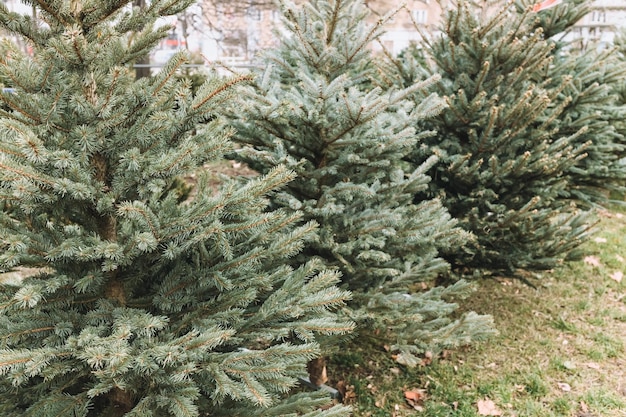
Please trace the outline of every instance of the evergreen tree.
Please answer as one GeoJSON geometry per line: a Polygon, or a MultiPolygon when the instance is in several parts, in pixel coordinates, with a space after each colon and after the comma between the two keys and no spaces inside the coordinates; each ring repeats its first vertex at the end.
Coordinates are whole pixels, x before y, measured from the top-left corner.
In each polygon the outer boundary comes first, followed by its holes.
{"type": "Polygon", "coordinates": [[[0,74],[11,80],[16,92],[0,94],[0,198],[5,202],[0,215],[0,271],[23,268],[36,272],[0,286],[0,414],[7,417],[228,416],[280,415],[333,416],[348,414],[342,405],[320,410],[329,399],[300,394],[287,397],[298,376],[306,374],[306,362],[320,354],[319,337],[351,331],[352,323],[337,318],[334,312],[350,295],[336,287],[339,275],[316,260],[289,266],[290,258],[315,236],[316,224],[302,221],[300,212],[266,210],[269,196],[292,179],[294,173],[280,166],[248,182],[225,179],[219,191],[214,193],[200,167],[217,162],[232,148],[229,129],[216,118],[219,107],[232,98],[233,86],[247,77],[210,78],[192,95],[190,82],[175,77],[186,56],[178,53],[157,75],[136,80],[131,62],[147,54],[170,29],[154,27],[157,18],[183,11],[189,0],[153,0],[142,9],[127,7],[133,0],[34,0],[41,22],[0,8],[0,26],[30,42],[34,56],[25,55],[16,48],[0,58],[0,74]],[[190,172],[199,172],[192,199],[181,198],[175,187],[190,172]]]}
{"type": "Polygon", "coordinates": [[[369,27],[365,22],[366,12],[361,2],[353,0],[315,0],[298,7],[283,2],[285,33],[280,45],[263,56],[264,70],[257,73],[254,86],[241,91],[241,99],[232,110],[236,131],[235,140],[243,146],[233,156],[265,175],[281,163],[297,172],[298,177],[286,186],[285,191],[272,196],[273,208],[303,212],[306,219],[320,223],[319,238],[305,246],[301,256],[319,258],[341,270],[343,284],[354,292],[353,314],[363,325],[360,329],[394,329],[401,360],[412,365],[418,362],[417,355],[428,349],[435,351],[444,346],[453,346],[490,333],[490,318],[471,313],[458,320],[449,319],[457,305],[445,300],[468,293],[468,284],[462,281],[448,288],[436,288],[421,293],[419,283],[433,280],[448,271],[448,264],[438,256],[439,249],[462,246],[470,238],[456,224],[437,199],[425,199],[413,205],[413,196],[426,188],[430,178],[424,174],[436,161],[435,156],[413,170],[402,160],[424,135],[414,130],[416,122],[439,113],[445,104],[433,94],[416,105],[405,99],[412,94],[425,90],[436,81],[436,76],[410,88],[386,91],[365,88],[369,74],[364,63],[374,58],[368,44],[380,35],[382,22],[369,27]]]}
{"type": "Polygon", "coordinates": [[[619,91],[626,74],[626,67],[619,57],[613,45],[599,45],[592,40],[586,44],[568,32],[585,15],[591,12],[591,1],[576,0],[533,15],[533,28],[540,28],[552,46],[553,65],[549,66],[544,76],[546,85],[554,89],[556,81],[564,75],[572,76],[554,104],[564,106],[561,115],[544,126],[545,130],[557,130],[559,135],[565,136],[580,131],[576,142],[589,144],[585,151],[586,156],[564,174],[568,177],[568,185],[564,198],[574,200],[580,205],[607,205],[610,192],[625,193],[626,167],[622,160],[626,157],[626,132],[618,127],[626,117],[626,107],[619,97],[619,91]]]}
{"type": "MultiPolygon", "coordinates": [[[[615,52],[616,57],[623,66],[626,66],[626,30],[622,29],[615,34],[614,42],[616,51],[615,52]]],[[[617,102],[623,105],[626,105],[626,77],[623,77],[614,87],[614,92],[617,96],[617,102]]],[[[612,122],[612,124],[620,133],[626,137],[626,118],[622,118],[612,122]]],[[[620,200],[624,201],[625,192],[618,192],[621,196],[620,200]]],[[[626,158],[622,158],[619,163],[626,165],[626,158]]],[[[624,183],[626,187],[626,180],[624,183]]]]}
{"type": "Polygon", "coordinates": [[[559,59],[555,57],[555,40],[547,39],[545,33],[555,34],[557,29],[544,31],[537,16],[529,7],[518,12],[508,3],[501,3],[499,8],[482,9],[467,1],[460,1],[447,12],[441,27],[442,35],[425,42],[421,51],[429,57],[425,60],[410,57],[391,66],[386,77],[402,85],[411,85],[429,74],[443,74],[437,90],[448,99],[449,108],[419,126],[438,132],[424,141],[428,146],[416,149],[410,160],[419,164],[433,152],[441,156],[441,162],[429,171],[433,178],[427,192],[417,196],[440,196],[454,218],[459,219],[461,226],[476,235],[478,244],[474,250],[447,254],[447,258],[456,266],[510,273],[515,273],[520,268],[531,270],[549,269],[576,255],[578,246],[587,238],[593,221],[589,213],[580,210],[577,206],[586,206],[613,173],[593,174],[585,166],[589,153],[602,154],[588,165],[595,167],[612,160],[614,131],[606,122],[607,116],[597,116],[593,103],[609,103],[613,99],[602,97],[608,90],[596,84],[603,78],[600,70],[583,72],[580,76],[573,72],[585,67],[578,55],[571,53],[559,59]],[[586,97],[599,90],[603,91],[587,102],[586,97]],[[584,187],[586,181],[593,187],[584,187]]]}

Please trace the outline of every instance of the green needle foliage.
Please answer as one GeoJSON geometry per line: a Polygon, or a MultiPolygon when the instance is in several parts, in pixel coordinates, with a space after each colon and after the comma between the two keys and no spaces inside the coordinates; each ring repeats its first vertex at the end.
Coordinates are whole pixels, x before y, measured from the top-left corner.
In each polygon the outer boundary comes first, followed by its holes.
{"type": "Polygon", "coordinates": [[[617,163],[624,150],[623,139],[609,123],[619,114],[611,86],[623,73],[608,54],[591,52],[583,54],[565,50],[566,44],[547,38],[546,34],[555,35],[569,26],[541,16],[557,13],[571,25],[582,12],[577,8],[568,14],[561,11],[568,4],[534,14],[529,7],[515,9],[511,3],[503,3],[498,7],[484,10],[465,1],[448,10],[441,28],[442,35],[424,43],[423,50],[413,56],[408,51],[386,77],[401,85],[411,85],[431,74],[443,74],[437,86],[441,95],[447,97],[448,109],[420,125],[438,132],[424,141],[427,146],[416,149],[410,160],[418,164],[433,152],[441,156],[441,162],[428,172],[433,178],[426,193],[418,193],[419,198],[430,195],[440,196],[452,215],[459,220],[461,226],[476,235],[478,244],[475,250],[451,253],[446,256],[455,266],[487,270],[497,273],[516,273],[519,269],[532,270],[549,269],[577,255],[577,248],[588,237],[593,221],[589,213],[582,211],[594,203],[606,201],[606,190],[613,186],[620,187],[625,169],[617,163]]]}
{"type": "Polygon", "coordinates": [[[571,78],[553,105],[563,105],[562,115],[545,124],[545,130],[557,130],[559,135],[567,135],[582,131],[576,140],[579,144],[587,143],[586,156],[564,174],[568,177],[568,185],[565,196],[574,200],[582,206],[600,204],[606,206],[611,192],[624,194],[626,182],[626,165],[622,162],[626,155],[626,134],[620,127],[626,117],[626,107],[620,97],[620,89],[626,74],[626,67],[620,59],[616,46],[598,45],[591,41],[587,44],[568,33],[583,16],[591,12],[591,3],[584,0],[573,0],[555,8],[533,15],[532,27],[542,30],[546,38],[551,38],[553,64],[546,69],[543,82],[550,88],[555,88],[559,79],[569,74],[571,78]]]}
{"type": "MultiPolygon", "coordinates": [[[[622,66],[626,66],[626,30],[623,29],[616,34],[614,41],[616,58],[618,59],[622,66]]],[[[614,86],[614,90],[617,97],[618,102],[626,106],[626,77],[624,77],[614,86]]],[[[626,137],[626,117],[618,120],[613,121],[613,124],[620,133],[626,137]]],[[[623,185],[626,185],[626,181],[624,181],[623,185]]],[[[622,159],[622,163],[626,162],[622,159]]]]}
{"type": "Polygon", "coordinates": [[[340,276],[315,259],[298,265],[289,260],[315,235],[316,223],[300,221],[304,215],[288,210],[267,211],[268,197],[293,179],[294,173],[281,166],[245,183],[225,180],[217,193],[198,168],[221,159],[224,152],[231,150],[230,131],[217,120],[216,111],[233,96],[233,86],[247,78],[209,79],[192,94],[191,84],[175,76],[187,57],[179,53],[156,76],[136,80],[131,62],[147,53],[169,30],[152,26],[157,18],[181,12],[191,1],[153,0],[142,10],[130,8],[132,0],[40,0],[33,2],[41,22],[13,13],[0,4],[0,26],[28,40],[35,54],[28,56],[7,44],[10,53],[0,58],[0,75],[11,80],[16,92],[0,94],[0,198],[4,203],[0,216],[0,271],[26,268],[32,272],[19,281],[0,284],[0,414],[4,416],[71,417],[228,416],[281,415],[332,416],[347,415],[347,409],[339,405],[323,411],[319,406],[329,400],[304,394],[287,396],[299,376],[306,374],[306,362],[320,354],[319,338],[350,332],[353,323],[338,319],[332,310],[343,305],[350,295],[335,286],[340,276]],[[191,199],[183,199],[175,190],[183,177],[193,171],[201,174],[191,199]]]}
{"type": "Polygon", "coordinates": [[[342,270],[342,284],[354,292],[353,315],[362,325],[362,331],[395,329],[395,346],[406,364],[417,364],[416,354],[462,344],[490,333],[490,318],[469,314],[456,321],[449,317],[457,306],[449,300],[467,294],[470,289],[464,281],[450,287],[421,292],[420,282],[431,281],[448,271],[449,266],[439,255],[440,250],[460,247],[471,237],[458,227],[438,199],[429,199],[414,203],[414,196],[428,187],[429,178],[425,173],[437,162],[434,156],[415,169],[403,160],[425,135],[413,128],[418,122],[439,113],[444,106],[442,99],[432,94],[417,104],[406,99],[419,92],[425,92],[438,78],[434,77],[408,88],[385,91],[365,88],[370,77],[366,63],[373,58],[368,45],[380,35],[382,22],[370,27],[365,22],[366,12],[361,3],[354,0],[319,0],[305,3],[300,9],[290,3],[283,3],[285,33],[278,48],[266,52],[263,58],[264,70],[257,72],[254,85],[240,91],[241,100],[231,110],[236,131],[235,140],[242,145],[233,156],[265,175],[281,163],[299,174],[282,192],[272,195],[272,208],[301,212],[306,219],[320,224],[319,238],[306,244],[301,256],[319,259],[342,270]]]}

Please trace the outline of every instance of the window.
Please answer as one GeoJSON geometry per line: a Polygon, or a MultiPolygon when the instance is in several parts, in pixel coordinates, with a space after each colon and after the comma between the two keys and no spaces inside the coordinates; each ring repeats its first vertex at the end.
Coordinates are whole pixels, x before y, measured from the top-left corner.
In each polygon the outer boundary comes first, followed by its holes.
{"type": "Polygon", "coordinates": [[[261,12],[260,8],[256,7],[249,7],[247,10],[247,14],[250,19],[256,21],[260,21],[261,19],[261,12]]]}
{"type": "Polygon", "coordinates": [[[591,19],[590,17],[591,22],[596,23],[605,23],[606,21],[606,12],[601,10],[595,10],[591,12],[591,19]]]}
{"type": "Polygon", "coordinates": [[[414,21],[418,24],[426,24],[427,22],[428,15],[428,11],[426,10],[413,10],[412,15],[414,21]]]}

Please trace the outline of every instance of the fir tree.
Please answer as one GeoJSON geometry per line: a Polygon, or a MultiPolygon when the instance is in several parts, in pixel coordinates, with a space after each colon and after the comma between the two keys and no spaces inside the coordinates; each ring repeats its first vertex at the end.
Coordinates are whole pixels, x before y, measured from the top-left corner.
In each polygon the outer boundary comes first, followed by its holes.
{"type": "Polygon", "coordinates": [[[626,132],[618,128],[626,116],[626,107],[619,97],[619,92],[622,81],[626,76],[626,67],[620,60],[613,45],[599,45],[592,41],[588,45],[569,33],[577,22],[585,15],[591,12],[591,1],[575,0],[533,15],[531,28],[541,29],[551,45],[553,62],[544,75],[546,85],[553,89],[562,76],[568,74],[573,76],[553,105],[564,105],[561,115],[544,126],[545,130],[556,130],[561,137],[581,131],[576,140],[580,144],[587,143],[586,156],[564,174],[568,177],[568,185],[564,198],[576,200],[579,205],[606,205],[611,192],[624,193],[626,182],[626,166],[622,161],[626,156],[626,132]]]}
{"type": "MultiPolygon", "coordinates": [[[[515,274],[519,269],[536,270],[550,269],[576,254],[577,247],[587,238],[593,221],[588,213],[577,208],[582,202],[573,195],[575,190],[589,194],[582,189],[583,176],[601,187],[600,174],[593,180],[582,169],[591,151],[600,150],[613,140],[612,129],[593,112],[594,100],[585,103],[583,83],[592,88],[588,74],[576,75],[577,62],[574,54],[555,64],[555,41],[547,38],[534,13],[528,7],[516,14],[510,3],[497,4],[495,8],[484,10],[466,1],[460,1],[445,14],[441,35],[425,41],[422,51],[429,59],[404,59],[386,71],[386,78],[402,85],[410,85],[431,74],[443,74],[437,91],[448,99],[449,108],[420,126],[438,132],[424,141],[428,146],[417,148],[411,158],[418,165],[433,152],[441,156],[441,162],[429,171],[433,178],[427,192],[418,195],[440,196],[454,218],[459,219],[461,226],[476,235],[478,244],[474,250],[450,253],[445,256],[456,266],[515,274]]],[[[610,147],[599,160],[612,160],[610,147]]]]}
{"type": "Polygon", "coordinates": [[[434,77],[410,88],[386,91],[366,88],[369,75],[366,63],[374,58],[368,45],[381,34],[382,21],[372,26],[365,24],[366,12],[361,2],[353,0],[316,0],[297,7],[290,3],[283,3],[285,33],[278,48],[266,52],[263,57],[264,70],[257,73],[255,86],[241,91],[241,99],[232,110],[236,131],[235,139],[243,146],[233,156],[265,175],[281,163],[299,174],[283,191],[272,196],[273,208],[302,211],[306,219],[320,223],[319,238],[305,246],[301,256],[319,258],[341,270],[343,284],[354,292],[353,314],[363,324],[362,329],[394,329],[401,361],[415,365],[419,353],[468,342],[489,332],[490,319],[471,313],[456,321],[449,318],[456,305],[444,300],[469,293],[468,284],[462,281],[449,288],[435,288],[421,294],[419,282],[429,282],[448,271],[448,264],[438,256],[439,249],[462,246],[470,236],[462,231],[437,199],[427,199],[413,204],[413,196],[427,187],[429,179],[424,173],[436,163],[435,156],[413,170],[402,160],[424,135],[413,128],[418,121],[439,113],[445,104],[433,94],[416,105],[405,99],[417,91],[426,91],[438,78],[434,77]]]}
{"type": "Polygon", "coordinates": [[[157,76],[136,80],[131,62],[148,53],[170,28],[153,26],[157,18],[182,11],[190,1],[153,0],[141,10],[128,7],[132,0],[34,0],[41,22],[10,12],[0,4],[0,23],[5,29],[28,40],[34,52],[30,57],[15,48],[0,60],[0,74],[11,80],[16,92],[0,94],[0,198],[5,202],[0,215],[0,267],[3,272],[15,269],[34,271],[20,280],[1,284],[0,414],[8,417],[227,416],[282,415],[331,416],[346,415],[348,410],[339,405],[323,411],[317,406],[329,400],[303,394],[287,397],[298,376],[305,374],[307,361],[319,355],[318,337],[351,331],[352,323],[338,319],[332,311],[343,304],[349,294],[335,286],[340,276],[317,260],[289,266],[289,259],[315,236],[315,222],[303,222],[301,213],[282,210],[267,212],[268,196],[294,178],[292,172],[280,166],[248,182],[225,179],[219,191],[214,193],[200,167],[217,162],[231,149],[230,130],[218,121],[217,110],[233,96],[232,86],[246,80],[243,76],[225,80],[211,77],[192,95],[190,82],[175,77],[186,56],[178,53],[157,76]],[[190,172],[199,172],[199,181],[190,200],[176,193],[176,184],[190,172]]]}
{"type": "MultiPolygon", "coordinates": [[[[614,40],[615,50],[616,57],[623,66],[626,66],[626,30],[623,29],[617,32],[614,40]]],[[[626,106],[626,77],[623,77],[614,87],[614,93],[616,94],[618,103],[626,106]]],[[[613,126],[623,135],[626,137],[626,118],[621,118],[623,119],[613,121],[613,126]]],[[[626,164],[626,158],[623,158],[619,163],[626,164]]],[[[626,192],[621,192],[623,202],[623,196],[626,195],[626,192]]]]}

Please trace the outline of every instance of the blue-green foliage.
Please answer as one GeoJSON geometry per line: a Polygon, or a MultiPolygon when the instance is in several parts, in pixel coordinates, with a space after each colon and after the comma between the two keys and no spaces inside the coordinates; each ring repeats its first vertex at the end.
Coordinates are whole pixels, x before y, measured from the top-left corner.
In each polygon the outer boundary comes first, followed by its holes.
{"type": "Polygon", "coordinates": [[[271,207],[302,212],[305,219],[320,223],[319,238],[306,244],[301,257],[320,258],[342,270],[342,283],[355,292],[353,316],[370,329],[402,328],[406,332],[401,345],[408,362],[415,362],[414,354],[460,343],[489,332],[489,318],[473,315],[466,320],[453,321],[449,317],[456,305],[441,300],[468,294],[469,288],[464,282],[446,292],[419,293],[421,282],[429,282],[448,271],[448,265],[439,255],[439,251],[463,246],[471,237],[462,231],[437,199],[428,198],[415,202],[413,196],[427,189],[430,178],[425,174],[438,160],[433,157],[416,168],[402,160],[431,132],[416,132],[415,125],[420,121],[438,114],[445,105],[442,99],[427,91],[439,78],[435,76],[408,88],[386,90],[367,87],[371,75],[367,61],[374,59],[369,44],[381,34],[382,21],[370,26],[365,21],[367,14],[361,3],[353,0],[318,1],[305,2],[300,8],[286,2],[282,4],[287,34],[281,37],[281,44],[263,55],[263,70],[256,73],[254,85],[240,90],[240,98],[231,109],[236,141],[243,146],[232,154],[263,174],[283,164],[297,172],[297,178],[271,198],[271,207]],[[428,96],[418,103],[406,99],[419,92],[428,96]],[[439,338],[436,330],[449,325],[448,338],[439,338]]]}
{"type": "MultiPolygon", "coordinates": [[[[622,66],[626,66],[626,31],[622,28],[616,35],[614,40],[615,46],[614,54],[622,66]]],[[[614,92],[617,96],[618,103],[626,106],[626,77],[623,77],[613,86],[614,92]]],[[[626,138],[626,118],[622,117],[621,119],[613,120],[612,125],[626,138]]],[[[624,157],[618,162],[625,166],[626,166],[626,157],[624,157]]],[[[626,192],[620,190],[619,195],[624,196],[626,192]]],[[[626,184],[625,180],[623,184],[626,184]]]]}
{"type": "Polygon", "coordinates": [[[268,196],[294,179],[294,172],[279,166],[245,183],[226,180],[215,193],[201,167],[219,162],[224,152],[231,150],[230,132],[214,115],[233,95],[232,85],[246,81],[245,76],[226,79],[210,78],[193,94],[189,83],[175,76],[187,57],[177,54],[157,76],[136,80],[131,63],[148,52],[168,30],[152,26],[156,18],[181,12],[190,1],[154,0],[143,10],[129,8],[131,0],[42,0],[33,4],[46,25],[34,25],[29,16],[16,15],[0,4],[0,26],[29,40],[35,53],[29,57],[15,48],[0,60],[0,75],[11,79],[16,92],[0,94],[0,199],[5,203],[0,215],[0,271],[22,270],[23,279],[0,284],[0,414],[4,416],[70,417],[288,415],[329,416],[347,415],[347,409],[338,405],[323,412],[319,406],[329,400],[304,394],[287,398],[298,376],[305,374],[306,362],[320,354],[318,338],[349,332],[354,325],[331,312],[350,297],[335,286],[340,276],[316,259],[296,264],[289,259],[315,237],[317,225],[292,210],[267,211],[268,196]],[[183,201],[172,186],[192,171],[200,176],[191,198],[183,201]]]}
{"type": "MultiPolygon", "coordinates": [[[[516,9],[507,3],[500,9],[481,10],[467,2],[462,1],[447,11],[441,27],[442,34],[421,45],[420,55],[427,55],[428,59],[412,60],[409,52],[387,77],[401,85],[411,85],[429,74],[442,74],[436,90],[446,96],[449,107],[440,114],[419,125],[438,132],[424,141],[427,146],[416,149],[410,160],[418,165],[433,152],[441,157],[441,162],[428,172],[433,176],[428,191],[419,196],[437,195],[463,228],[475,234],[478,243],[474,250],[451,253],[445,257],[461,269],[466,267],[511,273],[520,269],[533,270],[550,269],[576,254],[577,247],[588,237],[593,220],[584,210],[594,203],[605,201],[607,188],[622,186],[625,171],[617,162],[624,153],[624,138],[609,124],[621,111],[616,107],[611,85],[624,72],[608,54],[594,52],[578,53],[547,37],[546,33],[554,35],[574,23],[584,5],[563,5],[536,14],[526,6],[516,9]],[[560,16],[563,20],[544,18],[552,14],[560,16]],[[595,59],[601,66],[592,64],[595,59]]],[[[418,102],[424,98],[418,94],[414,99],[418,102]]]]}

